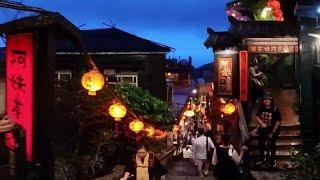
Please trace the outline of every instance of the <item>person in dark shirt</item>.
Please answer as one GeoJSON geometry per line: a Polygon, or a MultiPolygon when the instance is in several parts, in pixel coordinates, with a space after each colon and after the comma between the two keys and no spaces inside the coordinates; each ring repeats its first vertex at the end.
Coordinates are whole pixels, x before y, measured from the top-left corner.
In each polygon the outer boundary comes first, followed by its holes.
{"type": "Polygon", "coordinates": [[[147,150],[144,145],[140,145],[137,149],[137,153],[134,156],[125,167],[125,173],[121,180],[148,180],[159,179],[163,180],[165,179],[165,175],[167,171],[157,158],[154,153],[147,151],[147,150]]]}
{"type": "Polygon", "coordinates": [[[256,164],[258,165],[263,163],[267,160],[266,156],[270,151],[270,161],[271,167],[275,167],[276,165],[275,155],[276,151],[276,142],[280,133],[281,115],[278,107],[274,105],[272,97],[270,93],[271,92],[266,92],[263,98],[262,104],[260,108],[258,110],[256,116],[256,120],[258,121],[259,125],[258,133],[259,137],[258,138],[258,144],[260,156],[260,160],[256,164]]]}

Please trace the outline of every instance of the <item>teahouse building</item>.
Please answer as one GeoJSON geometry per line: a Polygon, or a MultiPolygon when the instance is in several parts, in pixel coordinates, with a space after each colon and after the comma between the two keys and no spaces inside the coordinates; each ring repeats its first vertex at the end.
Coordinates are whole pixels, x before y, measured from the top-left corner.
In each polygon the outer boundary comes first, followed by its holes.
{"type": "MultiPolygon", "coordinates": [[[[231,26],[227,32],[216,32],[208,27],[208,32],[209,36],[204,45],[208,48],[212,47],[215,58],[214,62],[215,66],[215,95],[227,99],[233,99],[240,101],[244,108],[247,124],[250,130],[256,127],[255,116],[257,109],[263,94],[263,92],[270,91],[274,99],[275,103],[279,108],[282,116],[282,121],[281,134],[278,141],[278,149],[276,154],[278,158],[287,157],[291,156],[288,150],[293,146],[299,148],[301,144],[300,133],[301,112],[299,109],[301,83],[298,76],[300,63],[298,56],[299,51],[298,30],[298,25],[293,15],[295,2],[288,2],[282,3],[284,20],[280,18],[271,17],[263,21],[257,20],[255,16],[248,14],[250,11],[249,7],[246,8],[240,1],[235,1],[227,5],[227,12],[231,26]]],[[[256,137],[252,136],[250,142],[251,154],[257,155],[257,146],[256,137]]],[[[302,121],[309,121],[304,119],[302,121]]]]}

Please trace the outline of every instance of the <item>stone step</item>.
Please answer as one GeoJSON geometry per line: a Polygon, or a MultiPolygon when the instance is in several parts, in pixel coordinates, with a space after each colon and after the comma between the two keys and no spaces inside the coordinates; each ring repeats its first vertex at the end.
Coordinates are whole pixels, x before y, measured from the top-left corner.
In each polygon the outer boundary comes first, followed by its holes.
{"type": "MultiPolygon", "coordinates": [[[[287,150],[277,150],[276,153],[276,159],[286,159],[286,160],[290,159],[291,156],[292,158],[292,152],[287,150]]],[[[257,159],[259,155],[259,151],[257,149],[255,150],[250,150],[249,152],[249,156],[254,157],[252,158],[257,159]]],[[[297,150],[295,153],[299,153],[301,152],[297,150]]]]}
{"type": "MultiPolygon", "coordinates": [[[[284,140],[278,139],[280,140],[277,140],[276,144],[277,148],[279,146],[286,146],[291,147],[300,146],[302,145],[302,141],[300,139],[284,140]]],[[[249,146],[258,146],[258,139],[252,139],[251,141],[250,139],[249,146]]]]}
{"type": "MultiPolygon", "coordinates": [[[[280,131],[279,139],[284,138],[300,138],[301,134],[301,131],[299,130],[293,130],[287,131],[281,130],[283,131],[280,131]]],[[[258,137],[258,134],[251,134],[251,138],[254,139],[258,137]]]]}
{"type": "Polygon", "coordinates": [[[277,159],[276,162],[276,166],[275,168],[271,167],[270,166],[269,162],[267,160],[264,164],[258,165],[254,164],[258,161],[253,159],[249,162],[250,167],[252,171],[262,171],[266,170],[266,171],[287,170],[294,170],[294,168],[293,163],[289,160],[281,159],[277,159]]]}
{"type": "MultiPolygon", "coordinates": [[[[300,130],[300,123],[298,124],[294,124],[290,125],[286,124],[287,125],[281,125],[280,130],[281,131],[287,132],[288,131],[300,130]]],[[[257,125],[256,124],[250,123],[248,127],[249,132],[250,132],[257,128],[257,125]]]]}

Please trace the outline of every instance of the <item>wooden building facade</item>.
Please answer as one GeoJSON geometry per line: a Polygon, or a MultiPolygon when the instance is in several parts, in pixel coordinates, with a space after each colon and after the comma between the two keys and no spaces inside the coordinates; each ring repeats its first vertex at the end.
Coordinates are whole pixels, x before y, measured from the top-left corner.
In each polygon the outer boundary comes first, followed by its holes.
{"type": "MultiPolygon", "coordinates": [[[[113,27],[114,28],[105,29],[83,30],[81,31],[86,49],[95,62],[98,67],[106,76],[107,81],[109,85],[120,83],[125,83],[141,87],[149,91],[154,96],[164,100],[167,99],[165,75],[165,57],[167,53],[171,51],[170,47],[147,40],[113,27]]],[[[57,78],[70,76],[85,72],[86,65],[84,64],[83,57],[70,42],[65,41],[58,43],[56,59],[57,78]]]]}

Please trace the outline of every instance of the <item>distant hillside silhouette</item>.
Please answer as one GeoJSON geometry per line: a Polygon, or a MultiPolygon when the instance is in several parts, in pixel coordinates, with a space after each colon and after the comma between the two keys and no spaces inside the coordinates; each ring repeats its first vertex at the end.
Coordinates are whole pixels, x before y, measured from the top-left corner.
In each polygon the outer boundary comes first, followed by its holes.
{"type": "Polygon", "coordinates": [[[213,63],[209,63],[207,64],[206,64],[198,68],[193,69],[193,70],[192,74],[194,79],[197,78],[205,78],[203,79],[207,82],[212,82],[214,78],[214,68],[213,63]]]}

